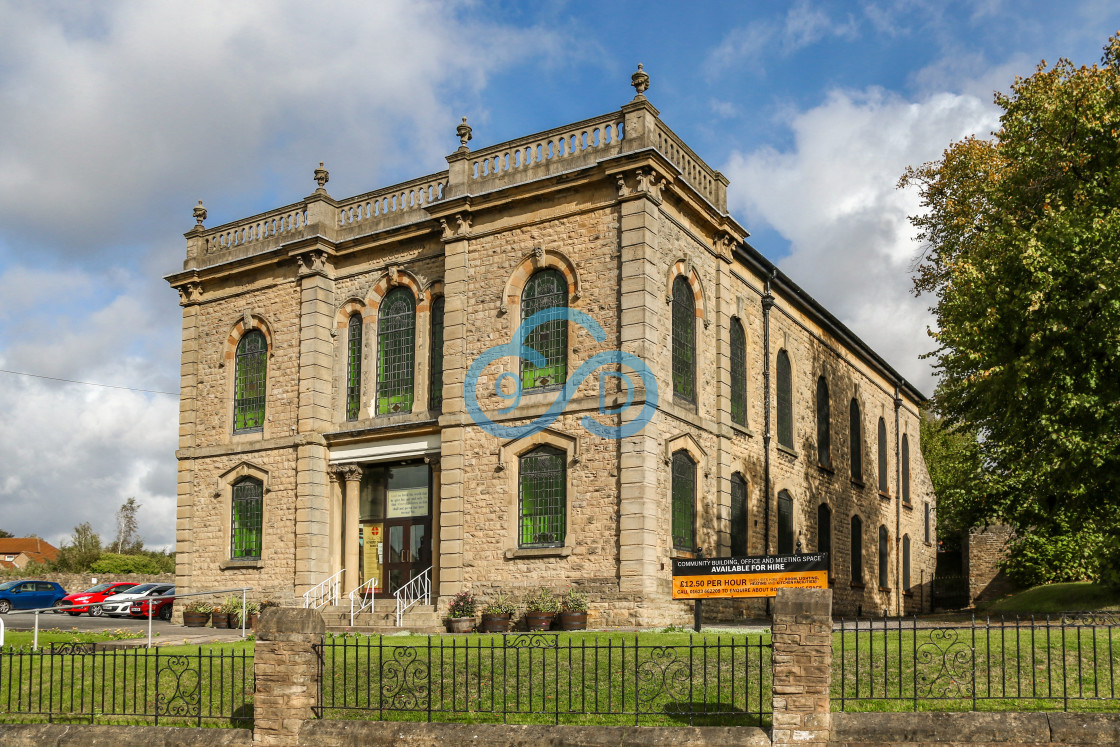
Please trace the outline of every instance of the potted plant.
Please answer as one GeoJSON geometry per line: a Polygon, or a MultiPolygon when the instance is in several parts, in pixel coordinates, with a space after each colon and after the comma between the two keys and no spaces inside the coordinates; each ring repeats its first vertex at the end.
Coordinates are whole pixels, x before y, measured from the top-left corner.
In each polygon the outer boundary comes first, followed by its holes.
{"type": "Polygon", "coordinates": [[[225,629],[230,627],[229,622],[229,615],[225,607],[224,603],[213,605],[211,617],[211,624],[213,628],[225,629]]]}
{"type": "Polygon", "coordinates": [[[560,615],[560,628],[565,631],[586,630],[587,625],[588,602],[586,593],[577,591],[574,587],[570,587],[562,600],[560,615]]]}
{"type": "Polygon", "coordinates": [[[509,631],[511,618],[516,612],[516,605],[508,599],[499,591],[496,597],[482,608],[482,620],[479,632],[488,633],[504,633],[509,631]]]}
{"type": "Polygon", "coordinates": [[[260,605],[254,602],[248,602],[246,606],[247,622],[247,627],[251,629],[255,630],[259,616],[260,609],[260,605]]]}
{"type": "Polygon", "coordinates": [[[535,596],[529,598],[526,602],[526,623],[528,631],[541,631],[549,629],[560,607],[559,601],[549,589],[542,587],[535,596]]]}
{"type": "Polygon", "coordinates": [[[189,603],[184,607],[183,619],[184,625],[188,627],[204,627],[210,620],[212,607],[208,602],[197,600],[189,603]]]}
{"type": "Polygon", "coordinates": [[[242,623],[241,618],[243,606],[242,605],[242,599],[236,595],[227,596],[221,608],[228,614],[228,628],[240,628],[242,623]]]}
{"type": "Polygon", "coordinates": [[[471,592],[459,592],[453,599],[449,607],[448,616],[448,631],[454,633],[464,633],[469,632],[474,622],[474,616],[476,609],[476,602],[471,592]]]}

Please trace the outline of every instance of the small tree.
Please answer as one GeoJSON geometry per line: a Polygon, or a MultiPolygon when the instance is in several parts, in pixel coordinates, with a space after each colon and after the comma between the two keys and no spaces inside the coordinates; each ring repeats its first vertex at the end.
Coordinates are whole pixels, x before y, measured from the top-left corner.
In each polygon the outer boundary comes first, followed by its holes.
{"type": "Polygon", "coordinates": [[[139,505],[134,497],[129,497],[118,510],[116,516],[117,534],[114,543],[115,553],[120,554],[131,554],[139,552],[143,546],[143,541],[138,535],[138,526],[136,516],[139,505]]]}
{"type": "Polygon", "coordinates": [[[53,564],[54,570],[73,572],[86,572],[101,555],[102,551],[102,545],[100,537],[93,529],[89,522],[83,522],[75,527],[70,541],[62,545],[57,558],[53,564]]]}
{"type": "Polygon", "coordinates": [[[15,536],[11,533],[2,529],[0,529],[0,538],[11,538],[15,536]]]}

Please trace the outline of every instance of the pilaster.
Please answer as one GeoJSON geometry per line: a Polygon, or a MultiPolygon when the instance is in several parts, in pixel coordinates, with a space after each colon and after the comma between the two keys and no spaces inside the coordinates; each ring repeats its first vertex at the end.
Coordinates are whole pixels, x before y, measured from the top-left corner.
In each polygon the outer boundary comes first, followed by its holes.
{"type": "Polygon", "coordinates": [[[775,600],[772,628],[773,688],[773,725],[771,737],[773,745],[828,745],[830,738],[830,694],[832,655],[832,589],[779,589],[775,600]]]}

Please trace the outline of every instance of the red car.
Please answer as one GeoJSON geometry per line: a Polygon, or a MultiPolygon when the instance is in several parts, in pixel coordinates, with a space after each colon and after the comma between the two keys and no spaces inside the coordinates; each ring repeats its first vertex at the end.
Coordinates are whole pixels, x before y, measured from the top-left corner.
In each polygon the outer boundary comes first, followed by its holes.
{"type": "MultiPolygon", "coordinates": [[[[143,598],[133,601],[129,609],[130,616],[145,619],[149,616],[149,605],[152,606],[151,616],[160,620],[169,621],[172,615],[174,596],[158,596],[153,598],[143,598]]],[[[174,595],[174,586],[163,593],[169,595],[174,595]]]]}
{"type": "Polygon", "coordinates": [[[61,600],[61,605],[64,611],[73,616],[77,616],[86,612],[95,617],[102,615],[102,608],[100,604],[109,596],[123,592],[137,584],[130,582],[104,582],[96,585],[85,591],[68,595],[61,600]]]}

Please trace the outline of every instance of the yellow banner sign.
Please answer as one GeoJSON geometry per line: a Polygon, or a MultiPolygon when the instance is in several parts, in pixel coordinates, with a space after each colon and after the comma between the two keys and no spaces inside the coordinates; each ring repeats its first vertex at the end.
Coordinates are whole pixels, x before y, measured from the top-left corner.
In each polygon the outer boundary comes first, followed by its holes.
{"type": "Polygon", "coordinates": [[[748,597],[774,597],[779,588],[828,588],[828,553],[816,553],[810,555],[749,557],[745,558],[717,558],[673,561],[673,599],[737,598],[748,597]]]}

